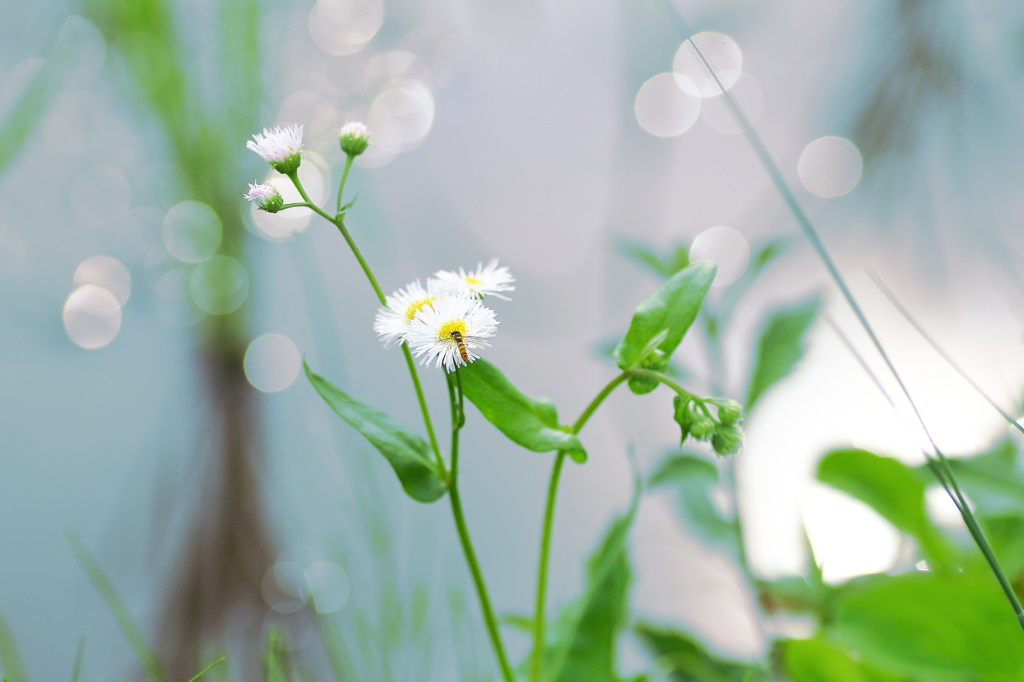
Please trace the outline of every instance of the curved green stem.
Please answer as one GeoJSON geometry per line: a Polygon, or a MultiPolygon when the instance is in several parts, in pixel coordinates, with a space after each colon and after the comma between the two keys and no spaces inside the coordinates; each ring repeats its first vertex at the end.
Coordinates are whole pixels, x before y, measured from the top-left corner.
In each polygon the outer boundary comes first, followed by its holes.
{"type": "Polygon", "coordinates": [[[343,191],[345,186],[346,180],[355,157],[352,154],[347,155],[345,166],[339,183],[337,195],[337,206],[336,213],[340,213],[341,211],[343,191]]]}
{"type": "MultiPolygon", "coordinates": [[[[300,180],[296,171],[288,175],[306,203],[303,204],[337,227],[360,265],[381,305],[386,305],[386,298],[367,262],[345,226],[343,218],[339,216],[330,216],[311,201],[300,180]]],[[[415,364],[405,343],[401,344],[406,360],[432,450],[436,460],[443,472],[445,468],[425,398],[415,364]]],[[[339,191],[343,188],[344,178],[347,174],[349,163],[343,175],[342,186],[339,191]]]]}
{"type": "Polygon", "coordinates": [[[515,678],[507,658],[498,628],[498,624],[488,594],[482,573],[466,525],[458,489],[458,454],[459,432],[464,422],[464,398],[459,374],[457,369],[454,373],[455,382],[449,375],[448,383],[452,412],[451,465],[448,491],[455,523],[466,561],[473,579],[480,603],[485,623],[503,678],[505,682],[515,682],[515,678]]]}
{"type": "MultiPolygon", "coordinates": [[[[560,476],[566,453],[562,451],[557,451],[548,486],[540,545],[533,625],[533,646],[530,677],[531,682],[540,682],[542,675],[546,622],[546,593],[555,504],[560,476]]],[[[587,406],[573,425],[570,432],[575,435],[581,430],[604,401],[618,386],[632,376],[649,376],[667,385],[678,393],[690,394],[672,380],[659,373],[648,370],[627,370],[618,375],[603,388],[587,406]]]]}

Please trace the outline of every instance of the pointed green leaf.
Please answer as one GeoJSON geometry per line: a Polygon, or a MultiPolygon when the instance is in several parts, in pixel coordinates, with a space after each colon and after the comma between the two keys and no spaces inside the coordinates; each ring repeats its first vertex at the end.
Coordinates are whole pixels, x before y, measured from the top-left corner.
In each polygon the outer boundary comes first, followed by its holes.
{"type": "Polygon", "coordinates": [[[415,500],[426,503],[432,502],[444,495],[447,486],[444,473],[432,457],[429,446],[421,437],[387,415],[352,398],[325,379],[317,375],[304,363],[305,372],[310,382],[327,404],[341,417],[362,434],[390,463],[406,493],[415,500]]]}
{"type": "Polygon", "coordinates": [[[478,408],[485,418],[512,441],[533,452],[549,452],[555,450],[564,450],[575,462],[582,463],[586,461],[586,452],[578,438],[567,432],[559,425],[556,408],[550,400],[531,397],[519,391],[496,366],[481,358],[459,369],[464,395],[478,408]]]}
{"type": "Polygon", "coordinates": [[[789,374],[805,353],[805,336],[816,319],[821,307],[821,300],[816,296],[793,307],[776,310],[766,323],[759,339],[756,358],[745,405],[748,413],[752,411],[757,400],[774,384],[789,374]]]}
{"type": "Polygon", "coordinates": [[[917,679],[958,680],[1020,680],[1024,675],[1024,646],[1021,641],[1021,628],[997,583],[986,571],[972,574],[913,572],[893,577],[881,576],[867,580],[841,593],[835,604],[835,615],[829,630],[838,639],[858,651],[864,661],[893,673],[917,679]]]}
{"type": "Polygon", "coordinates": [[[663,459],[649,479],[649,486],[671,485],[676,488],[681,509],[690,525],[708,541],[727,544],[733,550],[737,549],[739,540],[739,530],[735,521],[725,519],[718,511],[711,499],[711,490],[719,481],[718,470],[714,463],[701,456],[684,452],[671,454],[663,459]]]}
{"type": "MultiPolygon", "coordinates": [[[[716,267],[713,263],[701,262],[690,265],[677,273],[642,303],[635,312],[628,331],[615,352],[616,362],[621,369],[626,370],[642,367],[662,371],[666,368],[672,355],[697,316],[709,288],[715,277],[716,267]]],[[[637,382],[635,386],[631,380],[630,386],[636,393],[647,393],[655,387],[648,382],[637,382]]]]}
{"type": "Polygon", "coordinates": [[[777,657],[791,682],[821,682],[825,679],[829,682],[899,682],[904,678],[878,670],[863,662],[854,659],[849,652],[842,649],[839,645],[820,636],[799,640],[782,640],[777,643],[777,657]]]}
{"type": "Polygon", "coordinates": [[[817,474],[818,479],[866,503],[897,528],[913,536],[918,542],[928,559],[942,566],[950,566],[954,550],[949,542],[928,518],[925,505],[925,487],[911,469],[897,460],[859,449],[839,449],[826,454],[819,463],[817,474]]]}
{"type": "Polygon", "coordinates": [[[587,585],[585,593],[576,601],[569,605],[552,627],[553,641],[547,652],[546,679],[552,682],[619,682],[615,661],[618,639],[627,619],[629,590],[632,574],[627,545],[628,533],[635,517],[639,496],[640,486],[637,480],[630,511],[613,521],[598,547],[587,562],[587,585]]]}
{"type": "Polygon", "coordinates": [[[659,669],[669,674],[674,682],[744,682],[748,680],[760,682],[768,679],[767,674],[757,666],[741,662],[729,660],[713,655],[694,637],[674,629],[642,623],[636,626],[635,630],[642,641],[656,658],[659,669]]]}

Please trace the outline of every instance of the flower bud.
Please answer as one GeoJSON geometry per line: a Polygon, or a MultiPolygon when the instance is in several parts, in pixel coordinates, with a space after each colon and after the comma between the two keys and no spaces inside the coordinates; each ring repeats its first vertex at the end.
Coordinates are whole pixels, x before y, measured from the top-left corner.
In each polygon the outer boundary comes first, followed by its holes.
{"type": "Polygon", "coordinates": [[[343,152],[352,157],[360,155],[366,151],[370,142],[370,135],[365,124],[360,122],[353,121],[345,124],[341,129],[339,133],[339,138],[340,146],[343,152]]]}
{"type": "Polygon", "coordinates": [[[693,420],[693,416],[689,409],[689,398],[678,394],[673,397],[674,413],[674,420],[679,424],[681,431],[680,446],[689,436],[693,420]]]}
{"type": "Polygon", "coordinates": [[[243,196],[246,199],[256,204],[259,209],[269,213],[275,213],[279,211],[283,208],[283,198],[277,188],[270,184],[257,184],[249,183],[250,192],[243,196]]]}
{"type": "Polygon", "coordinates": [[[718,405],[718,418],[722,425],[730,426],[736,424],[742,416],[742,408],[740,404],[734,400],[729,399],[724,401],[718,405]]]}
{"type": "Polygon", "coordinates": [[[705,417],[699,417],[694,420],[690,430],[691,436],[697,440],[705,441],[716,432],[716,424],[712,420],[705,417]]]}
{"type": "Polygon", "coordinates": [[[733,425],[729,425],[719,424],[711,438],[711,443],[714,450],[718,455],[723,456],[735,454],[739,448],[742,442],[742,433],[739,428],[733,425]]]}

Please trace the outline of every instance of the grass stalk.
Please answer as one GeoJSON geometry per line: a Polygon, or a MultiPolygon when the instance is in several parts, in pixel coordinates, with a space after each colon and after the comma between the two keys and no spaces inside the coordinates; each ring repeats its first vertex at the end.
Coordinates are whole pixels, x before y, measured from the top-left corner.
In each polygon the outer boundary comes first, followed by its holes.
{"type": "Polygon", "coordinates": [[[901,377],[834,263],[816,230],[785,181],[777,165],[760,138],[737,105],[704,55],[690,36],[688,41],[718,86],[727,104],[741,126],[747,139],[779,193],[865,331],[910,404],[935,453],[938,462],[931,464],[933,458],[928,455],[931,468],[936,474],[959,509],[973,538],[985,557],[1010,602],[1020,625],[1024,630],[1024,609],[1021,605],[973,513],[961,494],[953,471],[946,457],[936,445],[916,404],[901,377]]]}

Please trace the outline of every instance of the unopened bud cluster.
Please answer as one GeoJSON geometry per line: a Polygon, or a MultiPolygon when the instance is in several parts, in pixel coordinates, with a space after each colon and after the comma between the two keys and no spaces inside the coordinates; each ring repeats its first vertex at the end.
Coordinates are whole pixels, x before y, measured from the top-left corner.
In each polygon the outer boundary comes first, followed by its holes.
{"type": "Polygon", "coordinates": [[[687,395],[676,395],[674,399],[674,418],[681,428],[681,444],[689,437],[699,441],[709,442],[716,453],[721,456],[733,454],[737,451],[742,443],[742,409],[737,401],[726,399],[699,398],[687,395]],[[713,412],[708,406],[715,408],[713,412]]]}

